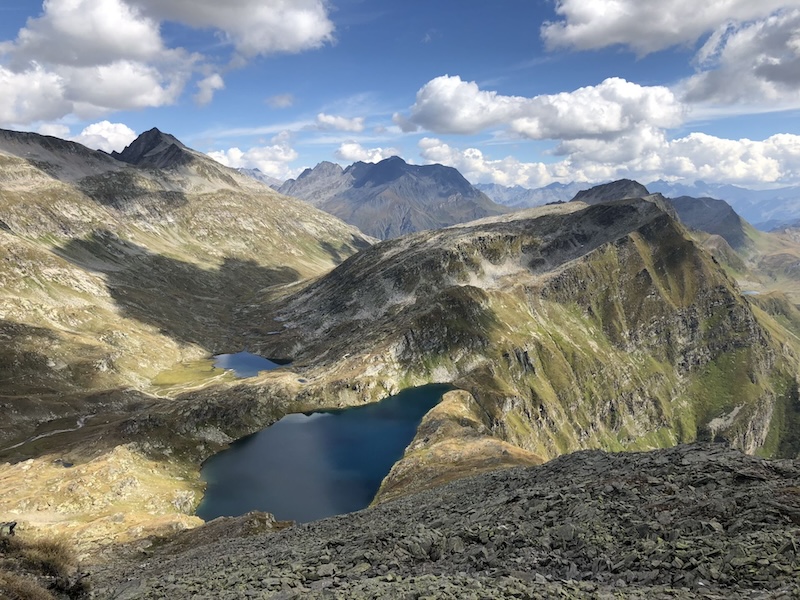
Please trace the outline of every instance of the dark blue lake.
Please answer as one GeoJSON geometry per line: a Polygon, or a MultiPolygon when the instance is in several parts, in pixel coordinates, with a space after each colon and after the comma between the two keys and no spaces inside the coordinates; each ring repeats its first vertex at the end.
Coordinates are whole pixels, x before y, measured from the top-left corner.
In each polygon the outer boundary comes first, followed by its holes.
{"type": "Polygon", "coordinates": [[[383,479],[411,441],[423,416],[440,401],[443,394],[455,388],[443,383],[405,390],[378,403],[345,409],[307,414],[291,414],[262,431],[236,441],[230,448],[211,457],[204,463],[201,474],[207,485],[206,494],[196,513],[206,521],[221,516],[237,516],[253,510],[272,512],[278,519],[306,522],[363,509],[371,502],[383,479]]]}
{"type": "Polygon", "coordinates": [[[279,363],[248,352],[240,352],[232,354],[222,354],[214,356],[214,366],[220,368],[233,370],[236,376],[240,378],[254,377],[261,371],[271,370],[279,367],[287,363],[279,363]]]}

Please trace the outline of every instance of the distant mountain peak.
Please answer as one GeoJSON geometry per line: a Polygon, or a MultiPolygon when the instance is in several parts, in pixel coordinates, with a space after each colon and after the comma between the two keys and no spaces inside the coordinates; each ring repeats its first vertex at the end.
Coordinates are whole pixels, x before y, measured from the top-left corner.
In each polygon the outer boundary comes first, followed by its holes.
{"type": "Polygon", "coordinates": [[[376,163],[356,162],[344,169],[332,163],[321,163],[312,169],[308,169],[295,179],[290,179],[277,189],[280,193],[301,198],[360,228],[371,235],[385,239],[424,229],[433,229],[504,213],[505,209],[491,201],[487,196],[473,187],[456,169],[438,164],[428,165],[409,164],[399,156],[393,156],[376,163]]]}
{"type": "Polygon", "coordinates": [[[111,152],[114,158],[133,165],[161,168],[167,168],[190,162],[195,153],[172,135],[162,132],[157,128],[153,128],[141,134],[121,152],[111,152]]]}

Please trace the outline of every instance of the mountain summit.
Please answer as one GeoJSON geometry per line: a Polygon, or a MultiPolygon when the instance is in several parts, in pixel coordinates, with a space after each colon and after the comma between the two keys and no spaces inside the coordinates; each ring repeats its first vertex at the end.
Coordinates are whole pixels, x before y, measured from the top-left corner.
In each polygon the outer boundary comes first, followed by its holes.
{"type": "Polygon", "coordinates": [[[303,199],[376,237],[387,239],[422,230],[435,229],[480,218],[502,214],[506,210],[473,187],[456,169],[438,164],[421,166],[408,164],[402,158],[395,156],[376,163],[357,162],[344,169],[334,163],[322,162],[313,169],[307,169],[296,179],[290,179],[279,188],[280,193],[303,199]]]}
{"type": "Polygon", "coordinates": [[[132,165],[159,168],[168,168],[188,163],[195,157],[196,153],[188,148],[175,137],[162,132],[158,128],[154,128],[141,134],[121,152],[111,152],[112,157],[132,165]]]}
{"type": "Polygon", "coordinates": [[[589,204],[593,204],[626,198],[638,198],[650,195],[650,193],[645,186],[633,180],[626,179],[622,179],[609,183],[595,186],[587,190],[580,191],[573,197],[572,201],[580,201],[589,204]]]}

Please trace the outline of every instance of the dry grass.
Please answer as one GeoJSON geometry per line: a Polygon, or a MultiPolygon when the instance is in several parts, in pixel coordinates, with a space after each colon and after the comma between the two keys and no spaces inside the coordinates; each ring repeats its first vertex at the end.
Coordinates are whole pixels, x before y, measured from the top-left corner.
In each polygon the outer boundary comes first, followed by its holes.
{"type": "Polygon", "coordinates": [[[22,539],[18,536],[12,537],[0,537],[0,557],[4,566],[0,571],[0,598],[12,600],[42,600],[54,598],[49,589],[64,594],[71,598],[79,598],[84,596],[88,590],[84,577],[80,575],[78,560],[72,547],[61,539],[22,539]]]}
{"type": "Polygon", "coordinates": [[[55,600],[54,596],[33,579],[28,577],[22,576],[6,571],[0,571],[0,597],[4,600],[55,600]]]}
{"type": "Polygon", "coordinates": [[[45,539],[26,542],[21,546],[20,556],[24,563],[31,569],[45,575],[61,578],[67,578],[77,570],[77,560],[73,551],[63,540],[53,539],[45,539]]]}

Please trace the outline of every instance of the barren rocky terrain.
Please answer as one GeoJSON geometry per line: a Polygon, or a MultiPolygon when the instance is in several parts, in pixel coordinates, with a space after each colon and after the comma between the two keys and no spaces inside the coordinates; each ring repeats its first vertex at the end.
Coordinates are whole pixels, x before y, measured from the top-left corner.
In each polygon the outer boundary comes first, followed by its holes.
{"type": "Polygon", "coordinates": [[[800,462],[789,460],[766,462],[721,445],[697,444],[650,452],[610,454],[598,451],[583,451],[560,457],[542,466],[512,469],[476,476],[355,513],[276,531],[265,521],[253,527],[254,517],[215,522],[166,544],[152,546],[140,559],[97,568],[93,575],[94,597],[122,600],[153,598],[438,598],[465,599],[510,598],[793,598],[800,594],[800,462]],[[230,527],[230,535],[220,534],[220,527],[230,527]]]}

